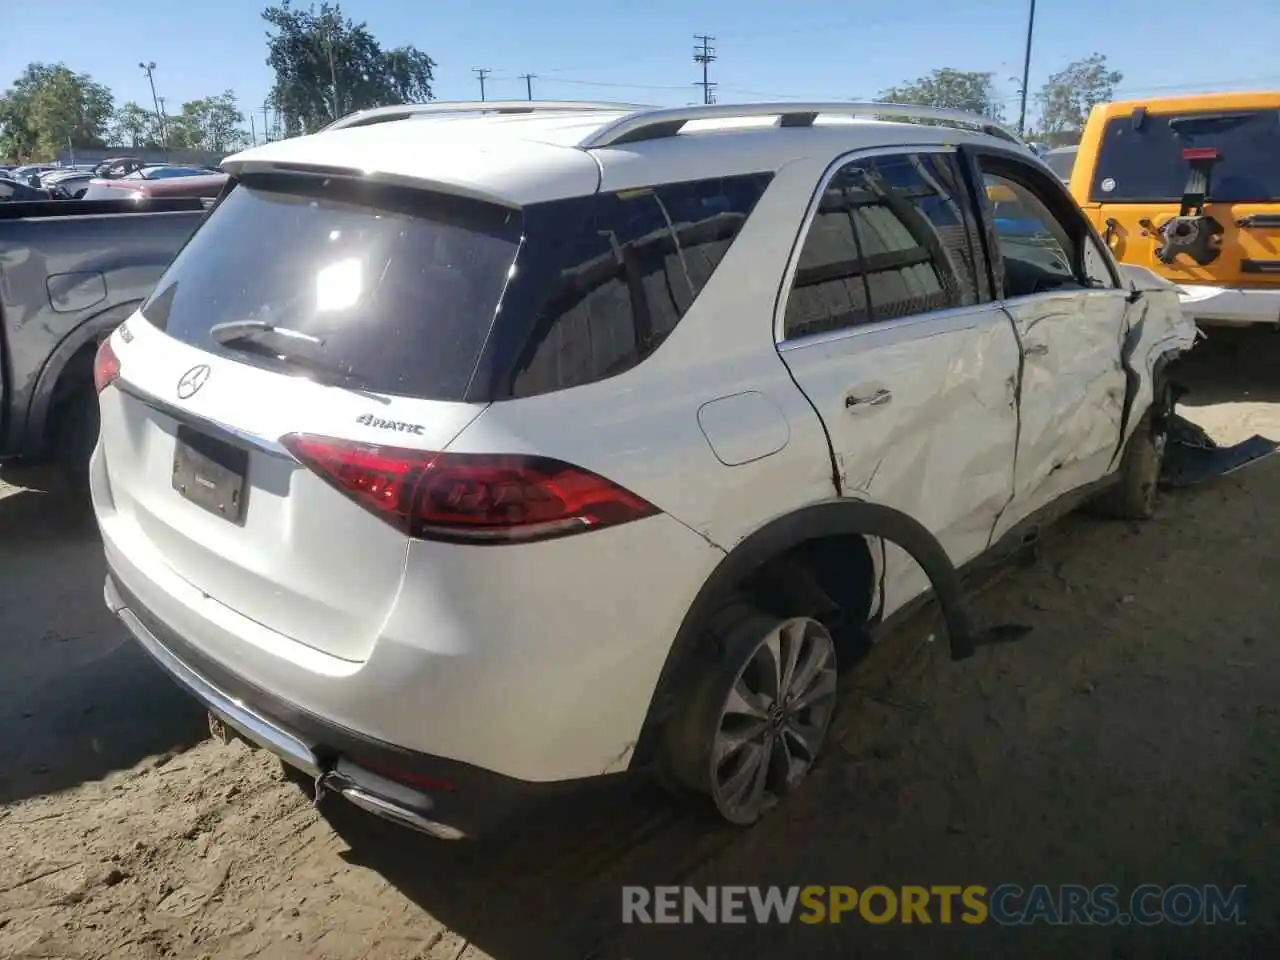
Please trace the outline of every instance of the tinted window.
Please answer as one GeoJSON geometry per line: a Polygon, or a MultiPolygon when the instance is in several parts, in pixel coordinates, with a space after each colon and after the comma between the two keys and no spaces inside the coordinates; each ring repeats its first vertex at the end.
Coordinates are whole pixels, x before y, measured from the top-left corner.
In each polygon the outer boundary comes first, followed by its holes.
{"type": "Polygon", "coordinates": [[[859,245],[854,233],[853,191],[849,188],[845,171],[841,171],[825,188],[799,256],[784,320],[784,335],[790,339],[836,330],[870,322],[869,300],[859,245]]]}
{"type": "MultiPolygon", "coordinates": [[[[580,385],[620,373],[642,362],[663,342],[696,299],[729,248],[771,179],[769,173],[674,184],[599,196],[592,200],[557,261],[533,326],[533,333],[517,363],[510,392],[515,396],[527,396],[580,385]]],[[[546,217],[541,210],[534,215],[541,221],[546,217]]]]}
{"type": "Polygon", "coordinates": [[[1006,297],[1024,296],[1079,285],[1073,270],[1069,234],[1048,208],[1030,189],[1013,180],[989,173],[984,175],[989,206],[993,217],[1003,268],[1006,297]]]}
{"type": "Polygon", "coordinates": [[[442,399],[462,399],[508,280],[521,239],[522,217],[512,210],[432,193],[305,178],[246,178],[217,206],[172,263],[143,309],[144,317],[174,337],[202,348],[269,365],[335,375],[347,382],[385,393],[442,399]],[[267,333],[222,346],[215,342],[209,330],[219,323],[260,320],[322,339],[320,346],[267,333]],[[279,362],[277,352],[292,355],[293,362],[279,362]]]}
{"type": "Polygon", "coordinates": [[[795,338],[876,321],[884,321],[931,311],[974,304],[978,299],[971,231],[965,215],[963,194],[949,154],[913,154],[857,160],[843,167],[827,185],[800,254],[785,317],[785,337],[795,338]]]}
{"type": "Polygon", "coordinates": [[[1183,196],[1192,168],[1181,152],[1188,148],[1215,148],[1221,157],[1212,167],[1208,199],[1223,202],[1262,202],[1280,199],[1280,109],[1256,111],[1207,112],[1172,115],[1147,114],[1136,130],[1131,117],[1113,118],[1105,126],[1090,194],[1095,202],[1178,202],[1183,196]]]}

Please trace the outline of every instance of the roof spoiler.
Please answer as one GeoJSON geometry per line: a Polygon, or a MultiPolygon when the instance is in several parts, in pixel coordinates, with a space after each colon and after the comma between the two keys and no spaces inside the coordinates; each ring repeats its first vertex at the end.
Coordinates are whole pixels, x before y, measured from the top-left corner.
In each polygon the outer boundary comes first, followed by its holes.
{"type": "Polygon", "coordinates": [[[313,177],[335,178],[428,190],[517,210],[522,209],[522,204],[511,196],[494,191],[480,189],[464,184],[424,177],[364,170],[353,168],[295,162],[277,162],[266,160],[245,159],[224,161],[223,169],[238,180],[246,176],[278,174],[313,177]]]}

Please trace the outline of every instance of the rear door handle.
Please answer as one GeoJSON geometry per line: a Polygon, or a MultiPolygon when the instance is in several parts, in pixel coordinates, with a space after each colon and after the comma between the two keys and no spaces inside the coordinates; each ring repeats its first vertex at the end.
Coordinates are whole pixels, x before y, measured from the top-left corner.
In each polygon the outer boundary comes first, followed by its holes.
{"type": "Polygon", "coordinates": [[[892,392],[886,389],[880,389],[870,396],[860,397],[851,393],[845,397],[845,405],[847,409],[857,407],[885,405],[892,400],[892,392]]]}
{"type": "Polygon", "coordinates": [[[1023,352],[1023,355],[1028,357],[1037,356],[1044,356],[1048,354],[1050,348],[1045,344],[1035,344],[1027,347],[1023,352]]]}

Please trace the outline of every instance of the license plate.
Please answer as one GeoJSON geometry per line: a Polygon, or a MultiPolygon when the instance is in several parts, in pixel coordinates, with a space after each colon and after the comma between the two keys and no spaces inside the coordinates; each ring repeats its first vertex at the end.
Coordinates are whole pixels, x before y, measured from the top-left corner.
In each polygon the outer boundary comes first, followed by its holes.
{"type": "Polygon", "coordinates": [[[184,426],[178,426],[173,463],[173,489],[193,503],[236,524],[242,524],[244,520],[247,492],[248,451],[184,426]]]}

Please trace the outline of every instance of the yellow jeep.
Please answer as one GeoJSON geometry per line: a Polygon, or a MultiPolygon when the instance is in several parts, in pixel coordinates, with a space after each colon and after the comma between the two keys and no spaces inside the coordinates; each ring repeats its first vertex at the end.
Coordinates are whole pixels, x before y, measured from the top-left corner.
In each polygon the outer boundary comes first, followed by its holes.
{"type": "Polygon", "coordinates": [[[1186,313],[1202,324],[1280,323],[1280,91],[1212,94],[1114,102],[1092,108],[1069,181],[1072,194],[1120,261],[1148,267],[1179,285],[1186,313]]]}

